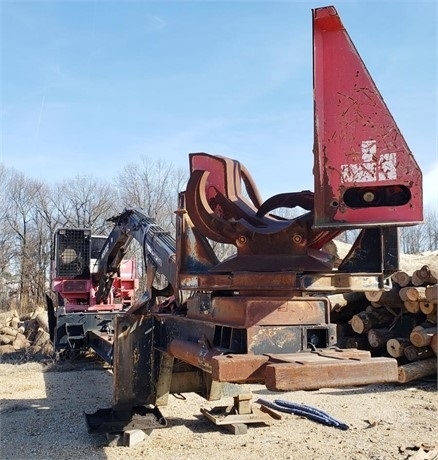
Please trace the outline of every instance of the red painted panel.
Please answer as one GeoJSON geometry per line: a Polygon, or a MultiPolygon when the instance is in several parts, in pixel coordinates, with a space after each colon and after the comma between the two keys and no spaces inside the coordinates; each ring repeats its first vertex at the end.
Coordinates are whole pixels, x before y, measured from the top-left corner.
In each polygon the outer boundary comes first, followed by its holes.
{"type": "Polygon", "coordinates": [[[326,7],[313,10],[315,137],[314,151],[315,159],[315,226],[320,228],[394,224],[410,224],[422,221],[422,174],[408,146],[353,44],[334,7],[326,7]]]}

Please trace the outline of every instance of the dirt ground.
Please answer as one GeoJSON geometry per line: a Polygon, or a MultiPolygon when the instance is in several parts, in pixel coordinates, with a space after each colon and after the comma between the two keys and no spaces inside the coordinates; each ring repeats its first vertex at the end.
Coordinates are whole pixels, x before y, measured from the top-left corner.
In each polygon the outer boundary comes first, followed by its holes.
{"type": "Polygon", "coordinates": [[[218,402],[209,402],[194,394],[187,394],[183,399],[171,396],[168,406],[161,409],[168,422],[167,428],[154,430],[144,441],[132,447],[109,447],[105,436],[88,434],[83,413],[111,406],[112,394],[112,373],[99,362],[82,360],[74,363],[52,364],[38,362],[14,363],[2,361],[0,365],[1,429],[1,445],[0,456],[1,460],[128,459],[183,459],[192,458],[215,459],[325,459],[380,459],[438,459],[438,403],[436,379],[423,380],[404,385],[374,385],[362,387],[279,393],[271,393],[258,384],[250,387],[255,401],[259,398],[270,400],[281,399],[309,405],[325,411],[337,419],[349,425],[349,429],[345,431],[290,414],[282,414],[282,420],[274,420],[269,426],[264,424],[250,425],[246,434],[235,436],[222,427],[217,427],[200,412],[200,407],[209,408],[231,404],[233,398],[225,398],[218,402]]]}

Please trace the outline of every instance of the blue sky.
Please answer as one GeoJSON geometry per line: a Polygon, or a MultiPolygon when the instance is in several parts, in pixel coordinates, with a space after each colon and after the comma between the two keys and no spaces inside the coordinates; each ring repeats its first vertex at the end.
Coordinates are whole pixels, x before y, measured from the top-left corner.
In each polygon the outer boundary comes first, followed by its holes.
{"type": "MultiPolygon", "coordinates": [[[[242,161],[251,173],[265,199],[276,193],[313,188],[312,166],[313,126],[311,8],[331,4],[289,1],[160,1],[1,1],[1,141],[0,162],[31,177],[53,182],[84,174],[110,179],[115,177],[124,164],[137,161],[141,155],[170,161],[177,166],[188,169],[188,153],[201,151],[228,156],[242,161]]],[[[425,191],[429,203],[438,183],[437,132],[437,1],[360,1],[348,0],[333,3],[425,175],[425,191]]]]}

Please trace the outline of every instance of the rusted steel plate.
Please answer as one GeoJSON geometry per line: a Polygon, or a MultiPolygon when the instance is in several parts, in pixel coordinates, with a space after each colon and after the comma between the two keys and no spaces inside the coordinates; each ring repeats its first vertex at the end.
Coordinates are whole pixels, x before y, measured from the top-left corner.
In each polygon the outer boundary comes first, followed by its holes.
{"type": "Polygon", "coordinates": [[[293,272],[272,273],[242,272],[237,273],[196,275],[180,274],[180,288],[186,290],[225,290],[282,291],[295,292],[299,291],[324,292],[349,292],[354,291],[361,292],[382,290],[382,286],[385,286],[385,280],[379,273],[367,274],[326,273],[322,274],[297,274],[293,272]]]}
{"type": "Polygon", "coordinates": [[[250,353],[260,354],[271,353],[290,353],[297,352],[303,349],[303,342],[304,330],[302,326],[254,326],[247,328],[247,351],[250,353]]]}
{"type": "Polygon", "coordinates": [[[112,364],[113,354],[113,349],[114,337],[109,335],[106,333],[101,333],[97,331],[91,330],[86,332],[86,343],[103,359],[109,364],[112,364]]]}
{"type": "Polygon", "coordinates": [[[155,396],[155,386],[153,331],[153,318],[149,316],[131,315],[116,317],[115,326],[115,334],[113,364],[114,383],[113,394],[113,408],[118,409],[129,408],[133,406],[153,403],[155,396]]]}
{"type": "Polygon", "coordinates": [[[339,360],[335,359],[325,360],[306,361],[302,358],[299,362],[279,364],[270,364],[266,366],[266,374],[265,383],[267,388],[272,391],[281,391],[314,390],[326,387],[336,387],[395,382],[398,378],[397,360],[389,358],[370,358],[372,359],[354,360],[339,360]]]}
{"type": "Polygon", "coordinates": [[[326,7],[313,10],[314,70],[315,125],[315,224],[316,228],[351,227],[360,225],[422,222],[422,181],[421,172],[391,114],[342,23],[334,7],[326,7]]]}
{"type": "Polygon", "coordinates": [[[215,290],[219,289],[234,290],[269,290],[273,291],[278,290],[286,290],[290,291],[295,289],[296,279],[296,274],[292,272],[278,273],[236,272],[238,273],[215,274],[217,273],[195,275],[180,273],[180,288],[188,290],[215,290]]]}
{"type": "Polygon", "coordinates": [[[269,359],[268,356],[243,354],[241,355],[233,354],[212,357],[211,364],[212,379],[221,382],[232,382],[236,383],[253,382],[264,382],[264,367],[267,363],[269,359]]]}
{"type": "Polygon", "coordinates": [[[240,296],[238,297],[214,297],[211,301],[211,306],[207,309],[202,305],[189,306],[188,317],[192,317],[207,320],[214,320],[215,324],[227,325],[237,327],[247,327],[255,325],[284,325],[307,324],[320,324],[328,322],[328,300],[325,298],[308,298],[298,297],[294,298],[278,297],[258,297],[240,296]]]}
{"type": "Polygon", "coordinates": [[[343,349],[333,348],[325,348],[310,352],[304,352],[284,354],[268,354],[271,362],[283,363],[292,362],[290,363],[299,362],[333,362],[333,359],[356,359],[360,360],[367,359],[371,359],[371,353],[367,350],[361,350],[354,348],[343,349]]]}
{"type": "MultiPolygon", "coordinates": [[[[333,264],[333,257],[325,253],[302,249],[300,251],[296,250],[296,254],[286,254],[285,246],[291,241],[292,237],[290,234],[285,241],[276,249],[270,248],[266,248],[266,253],[262,254],[255,254],[241,255],[225,260],[210,270],[211,273],[232,272],[277,272],[284,271],[301,272],[306,271],[317,272],[331,271],[333,264]]],[[[261,247],[262,243],[256,240],[254,243],[257,247],[261,247]]],[[[287,252],[293,252],[293,248],[288,247],[287,252]]],[[[275,238],[270,235],[271,239],[275,238]]]]}

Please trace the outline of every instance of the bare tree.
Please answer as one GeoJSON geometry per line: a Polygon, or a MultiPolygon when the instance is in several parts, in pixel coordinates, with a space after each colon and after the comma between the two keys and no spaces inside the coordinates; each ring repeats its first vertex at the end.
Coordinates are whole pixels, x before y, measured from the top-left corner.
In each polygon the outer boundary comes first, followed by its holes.
{"type": "Polygon", "coordinates": [[[150,217],[154,218],[163,228],[170,231],[175,228],[175,216],[174,211],[176,210],[178,193],[185,187],[187,176],[181,169],[176,169],[173,165],[162,160],[152,160],[148,157],[142,156],[139,163],[131,163],[126,165],[116,179],[118,185],[121,202],[125,207],[140,207],[150,217]]]}
{"type": "MultiPolygon", "coordinates": [[[[171,164],[162,160],[153,160],[143,155],[138,163],[126,164],[115,180],[118,186],[121,207],[134,208],[140,208],[150,217],[156,220],[159,225],[174,235],[176,223],[175,211],[178,203],[178,194],[185,186],[187,176],[181,169],[177,169],[171,164]]],[[[145,268],[142,252],[138,245],[133,245],[129,252],[130,257],[135,257],[140,276],[144,283],[145,268]]],[[[158,276],[156,282],[160,282],[158,276]]]]}
{"type": "Polygon", "coordinates": [[[424,214],[424,223],[412,226],[404,227],[401,230],[401,241],[402,251],[405,253],[412,254],[430,250],[434,251],[438,249],[438,239],[437,216],[436,209],[431,207],[426,207],[424,214]]]}
{"type": "Polygon", "coordinates": [[[12,268],[15,254],[14,239],[14,235],[10,226],[6,219],[8,207],[8,199],[7,192],[9,188],[10,177],[13,172],[8,169],[2,164],[0,164],[0,309],[7,310],[12,307],[12,299],[11,295],[16,288],[14,285],[14,277],[12,272],[12,268]]]}
{"type": "Polygon", "coordinates": [[[56,215],[54,222],[58,226],[76,227],[79,228],[89,228],[95,233],[99,234],[105,231],[108,226],[106,220],[115,212],[115,204],[117,200],[117,190],[111,187],[109,183],[87,176],[76,176],[75,178],[55,185],[51,195],[50,203],[47,203],[48,208],[45,212],[47,222],[50,215],[50,211],[56,215]]]}
{"type": "Polygon", "coordinates": [[[438,250],[438,223],[437,208],[430,206],[431,207],[426,207],[425,212],[425,218],[424,229],[426,236],[427,245],[424,249],[432,251],[438,250]]]}
{"type": "Polygon", "coordinates": [[[14,237],[14,248],[12,256],[14,257],[13,270],[17,279],[18,288],[19,310],[24,311],[32,307],[33,302],[38,302],[38,292],[41,296],[41,277],[37,275],[40,274],[40,243],[35,230],[35,226],[37,222],[37,212],[35,204],[35,198],[43,184],[34,180],[28,179],[21,173],[15,171],[11,171],[8,182],[6,192],[6,202],[5,221],[8,225],[14,237]]]}

